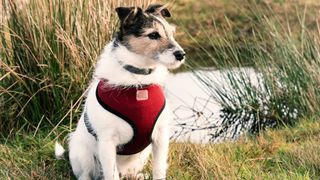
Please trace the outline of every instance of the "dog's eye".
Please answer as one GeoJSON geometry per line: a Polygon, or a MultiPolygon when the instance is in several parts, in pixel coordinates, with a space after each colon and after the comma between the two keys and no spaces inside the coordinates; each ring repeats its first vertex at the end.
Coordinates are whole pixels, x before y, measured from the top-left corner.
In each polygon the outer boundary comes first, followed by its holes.
{"type": "Polygon", "coordinates": [[[160,39],[161,36],[160,35],[158,32],[153,32],[147,35],[150,39],[157,40],[155,39],[160,39]]]}

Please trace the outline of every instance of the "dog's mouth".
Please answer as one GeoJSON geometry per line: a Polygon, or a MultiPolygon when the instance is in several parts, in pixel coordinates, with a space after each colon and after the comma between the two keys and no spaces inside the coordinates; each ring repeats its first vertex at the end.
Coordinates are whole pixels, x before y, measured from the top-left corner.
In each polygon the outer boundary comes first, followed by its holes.
{"type": "Polygon", "coordinates": [[[162,64],[168,68],[168,69],[173,70],[178,68],[183,64],[185,60],[181,60],[183,61],[178,61],[170,63],[160,63],[162,64]]]}
{"type": "Polygon", "coordinates": [[[166,66],[168,69],[173,70],[178,68],[183,64],[185,60],[183,58],[183,60],[171,63],[170,63],[167,65],[166,66]]]}
{"type": "Polygon", "coordinates": [[[161,64],[169,69],[175,69],[180,67],[185,61],[185,53],[182,51],[184,54],[178,57],[178,58],[170,51],[168,52],[162,53],[158,53],[157,55],[152,58],[155,62],[161,64]]]}

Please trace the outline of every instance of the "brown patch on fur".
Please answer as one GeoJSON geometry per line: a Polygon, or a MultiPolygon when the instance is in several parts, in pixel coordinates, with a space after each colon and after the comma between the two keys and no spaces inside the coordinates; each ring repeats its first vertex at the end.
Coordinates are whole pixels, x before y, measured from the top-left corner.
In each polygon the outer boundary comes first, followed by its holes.
{"type": "Polygon", "coordinates": [[[133,52],[144,55],[150,57],[154,57],[157,53],[165,51],[169,46],[171,42],[170,43],[170,38],[167,36],[173,36],[174,31],[172,27],[168,27],[164,28],[162,24],[156,21],[154,21],[153,26],[144,30],[144,32],[141,37],[136,37],[132,35],[127,37],[126,38],[127,44],[129,45],[129,49],[133,52]],[[153,32],[157,32],[160,34],[161,38],[156,40],[153,40],[148,37],[148,34],[153,32]]]}

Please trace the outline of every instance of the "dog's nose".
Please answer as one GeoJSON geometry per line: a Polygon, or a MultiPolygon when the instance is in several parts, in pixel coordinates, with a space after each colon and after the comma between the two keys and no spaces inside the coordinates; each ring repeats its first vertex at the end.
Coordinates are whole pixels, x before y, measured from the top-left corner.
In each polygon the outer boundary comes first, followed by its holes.
{"type": "Polygon", "coordinates": [[[173,53],[176,59],[176,60],[180,61],[184,59],[185,55],[185,52],[181,51],[176,51],[173,53]]]}

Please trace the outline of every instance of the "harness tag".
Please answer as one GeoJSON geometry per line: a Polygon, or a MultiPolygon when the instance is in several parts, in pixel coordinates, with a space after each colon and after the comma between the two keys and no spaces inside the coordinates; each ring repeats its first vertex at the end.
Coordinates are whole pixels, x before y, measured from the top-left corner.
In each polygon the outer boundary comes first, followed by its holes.
{"type": "Polygon", "coordinates": [[[137,101],[141,101],[148,100],[148,90],[137,90],[136,93],[136,99],[137,101]]]}

